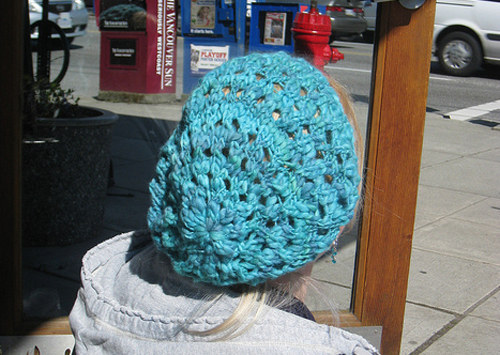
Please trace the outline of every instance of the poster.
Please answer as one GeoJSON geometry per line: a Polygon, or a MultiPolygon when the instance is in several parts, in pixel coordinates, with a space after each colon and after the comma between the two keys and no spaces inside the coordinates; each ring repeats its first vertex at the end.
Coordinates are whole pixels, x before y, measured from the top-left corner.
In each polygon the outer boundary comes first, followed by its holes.
{"type": "Polygon", "coordinates": [[[195,0],[191,2],[191,29],[209,29],[213,30],[215,27],[215,15],[216,11],[215,0],[195,0]]]}
{"type": "Polygon", "coordinates": [[[285,43],[286,14],[286,13],[267,12],[266,14],[264,32],[264,39],[263,43],[269,45],[284,45],[285,43]]]}
{"type": "Polygon", "coordinates": [[[228,61],[229,57],[229,46],[216,47],[212,46],[200,46],[191,44],[191,72],[194,74],[204,74],[209,71],[215,68],[228,61]]]}

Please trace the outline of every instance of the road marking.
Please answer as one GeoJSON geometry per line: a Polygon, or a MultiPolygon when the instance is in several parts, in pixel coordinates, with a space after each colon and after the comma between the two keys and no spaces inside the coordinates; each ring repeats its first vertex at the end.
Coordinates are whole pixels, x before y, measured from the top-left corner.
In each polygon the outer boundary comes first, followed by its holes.
{"type": "MultiPolygon", "coordinates": [[[[327,68],[329,69],[340,70],[358,72],[371,74],[372,70],[351,68],[335,66],[335,64],[327,64],[327,68]]],[[[440,77],[431,75],[430,74],[429,78],[435,80],[439,80],[448,81],[455,80],[452,78],[440,77]]]]}
{"type": "Polygon", "coordinates": [[[494,101],[480,105],[470,107],[450,112],[443,115],[444,117],[455,120],[464,121],[470,120],[476,117],[481,116],[487,114],[492,111],[496,110],[500,110],[500,100],[496,100],[498,101],[494,101]]]}
{"type": "Polygon", "coordinates": [[[435,80],[449,81],[454,80],[453,78],[449,78],[436,76],[430,75],[429,78],[435,80]]]}
{"type": "Polygon", "coordinates": [[[330,69],[340,70],[349,71],[358,72],[367,73],[371,73],[371,68],[370,70],[360,69],[350,68],[336,67],[328,65],[327,68],[330,69]]]}
{"type": "Polygon", "coordinates": [[[355,52],[343,51],[339,51],[342,53],[346,55],[355,55],[368,57],[372,57],[372,53],[355,52]]]}

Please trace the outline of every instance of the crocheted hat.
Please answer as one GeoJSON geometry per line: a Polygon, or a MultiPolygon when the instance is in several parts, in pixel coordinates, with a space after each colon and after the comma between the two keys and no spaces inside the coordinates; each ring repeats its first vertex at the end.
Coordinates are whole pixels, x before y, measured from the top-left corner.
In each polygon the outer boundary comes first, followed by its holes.
{"type": "Polygon", "coordinates": [[[148,216],[149,225],[155,245],[169,256],[175,271],[196,281],[222,286],[238,284],[255,285],[291,272],[305,265],[330,248],[341,227],[352,219],[358,196],[359,177],[352,130],[336,93],[322,73],[300,58],[294,58],[284,53],[254,54],[234,59],[206,74],[185,105],[179,126],[161,150],[155,178],[150,185],[152,204],[148,216]]]}

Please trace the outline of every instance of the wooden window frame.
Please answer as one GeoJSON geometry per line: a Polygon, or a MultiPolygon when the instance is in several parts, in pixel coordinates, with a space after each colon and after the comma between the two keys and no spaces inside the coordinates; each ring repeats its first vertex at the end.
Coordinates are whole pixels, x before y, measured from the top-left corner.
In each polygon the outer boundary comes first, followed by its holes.
{"type": "MultiPolygon", "coordinates": [[[[376,28],[365,160],[364,200],[357,249],[351,306],[351,310],[340,315],[341,326],[349,327],[382,325],[381,353],[385,355],[399,355],[401,343],[416,205],[425,120],[436,0],[427,0],[419,10],[407,10],[395,1],[378,3],[376,28]]],[[[318,321],[330,324],[331,316],[326,312],[317,312],[318,321]]]]}
{"type": "MultiPolygon", "coordinates": [[[[407,10],[396,1],[379,3],[375,40],[365,167],[364,200],[357,251],[351,309],[340,316],[342,326],[383,326],[381,352],[386,355],[399,354],[401,342],[411,250],[425,118],[435,8],[436,0],[427,0],[418,10],[407,10]]],[[[22,321],[21,210],[21,152],[22,74],[22,1],[3,1],[0,5],[4,20],[0,22],[0,33],[8,33],[4,40],[6,50],[0,58],[1,87],[0,124],[0,163],[1,168],[0,191],[0,228],[3,241],[0,250],[1,282],[0,302],[3,306],[0,318],[0,335],[14,335],[71,334],[67,317],[37,322],[22,321]]],[[[324,312],[316,312],[319,322],[329,323],[331,318],[324,312]]]]}

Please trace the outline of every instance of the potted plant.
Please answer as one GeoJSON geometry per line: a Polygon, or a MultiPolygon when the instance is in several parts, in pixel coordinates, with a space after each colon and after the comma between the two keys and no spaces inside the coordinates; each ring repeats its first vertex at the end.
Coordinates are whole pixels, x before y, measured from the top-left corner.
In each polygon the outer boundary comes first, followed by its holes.
{"type": "Polygon", "coordinates": [[[27,84],[25,107],[24,138],[22,147],[23,167],[23,245],[31,246],[68,245],[96,237],[101,229],[104,211],[104,202],[108,185],[112,131],[112,126],[119,116],[111,112],[99,109],[79,106],[71,90],[64,90],[57,84],[27,84]]]}

